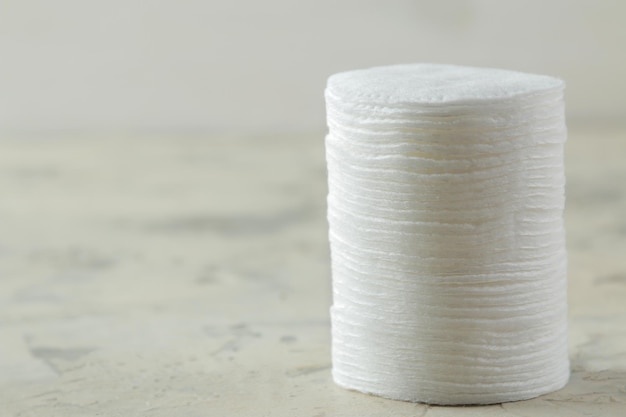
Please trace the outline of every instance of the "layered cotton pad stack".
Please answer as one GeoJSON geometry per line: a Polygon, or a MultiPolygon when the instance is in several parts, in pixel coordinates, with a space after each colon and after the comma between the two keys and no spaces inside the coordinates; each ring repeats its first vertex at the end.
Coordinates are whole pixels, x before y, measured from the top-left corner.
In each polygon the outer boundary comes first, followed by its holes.
{"type": "Polygon", "coordinates": [[[502,70],[425,64],[380,67],[331,75],[325,92],[329,132],[326,142],[329,191],[328,215],[333,277],[332,336],[333,378],[339,386],[394,399],[440,404],[486,404],[527,399],[559,389],[566,384],[569,376],[566,310],[566,256],[563,225],[564,191],[563,146],[566,139],[562,81],[554,78],[502,70]]]}

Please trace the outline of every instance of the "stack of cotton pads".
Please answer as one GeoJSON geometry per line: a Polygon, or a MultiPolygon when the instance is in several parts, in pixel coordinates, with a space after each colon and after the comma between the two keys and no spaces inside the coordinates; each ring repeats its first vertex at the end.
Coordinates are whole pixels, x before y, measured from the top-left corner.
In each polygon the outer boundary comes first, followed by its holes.
{"type": "Polygon", "coordinates": [[[563,221],[564,195],[563,145],[566,139],[562,81],[549,77],[502,70],[423,64],[366,69],[336,74],[329,78],[326,93],[329,133],[326,140],[329,188],[328,203],[333,282],[332,333],[333,378],[340,386],[389,398],[438,404],[485,404],[527,399],[562,388],[569,378],[566,311],[566,258],[563,221]]]}

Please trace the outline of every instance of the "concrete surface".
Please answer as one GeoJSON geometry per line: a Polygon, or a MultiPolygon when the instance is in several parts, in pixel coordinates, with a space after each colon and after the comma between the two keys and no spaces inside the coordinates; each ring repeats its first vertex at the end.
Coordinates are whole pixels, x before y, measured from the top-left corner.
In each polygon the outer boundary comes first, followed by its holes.
{"type": "Polygon", "coordinates": [[[330,277],[325,216],[325,170],[322,135],[298,138],[202,138],[16,141],[0,141],[0,412],[0,416],[312,416],[626,416],[626,187],[626,136],[623,131],[590,131],[572,131],[567,147],[568,199],[566,214],[570,260],[570,341],[573,370],[570,384],[561,391],[532,400],[485,407],[435,407],[387,400],[337,388],[330,377],[329,331],[330,277]]]}

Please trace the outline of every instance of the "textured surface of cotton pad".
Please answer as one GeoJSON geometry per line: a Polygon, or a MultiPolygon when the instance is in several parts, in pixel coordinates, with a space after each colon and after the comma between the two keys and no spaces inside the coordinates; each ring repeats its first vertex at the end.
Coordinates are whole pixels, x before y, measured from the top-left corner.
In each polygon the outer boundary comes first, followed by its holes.
{"type": "Polygon", "coordinates": [[[365,102],[373,104],[417,104],[428,106],[447,104],[473,104],[507,100],[540,94],[562,89],[564,85],[561,80],[551,77],[498,69],[468,67],[434,64],[408,64],[373,68],[339,73],[330,77],[326,88],[330,94],[355,102],[365,102]]]}
{"type": "Polygon", "coordinates": [[[438,404],[486,404],[531,398],[563,387],[568,380],[565,234],[563,224],[564,192],[563,147],[566,137],[562,81],[550,77],[499,70],[424,64],[366,69],[334,75],[329,79],[326,95],[329,132],[326,139],[329,190],[328,213],[333,282],[332,332],[333,378],[340,386],[389,398],[438,404]]]}

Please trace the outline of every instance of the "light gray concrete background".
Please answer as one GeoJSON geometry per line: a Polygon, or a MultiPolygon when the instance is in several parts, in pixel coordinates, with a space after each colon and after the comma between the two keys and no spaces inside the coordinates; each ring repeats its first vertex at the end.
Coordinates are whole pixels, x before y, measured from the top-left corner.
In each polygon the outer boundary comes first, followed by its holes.
{"type": "Polygon", "coordinates": [[[624,91],[626,28],[626,2],[615,0],[531,0],[527,1],[473,0],[426,1],[404,0],[301,0],[234,1],[176,0],[119,0],[97,1],[69,0],[10,0],[0,3],[0,135],[84,132],[249,132],[321,131],[325,128],[322,92],[327,76],[337,71],[386,64],[416,62],[434,62],[496,67],[548,74],[564,78],[568,82],[567,99],[569,122],[621,123],[626,115],[626,95],[624,91]]]}
{"type": "Polygon", "coordinates": [[[491,417],[623,417],[626,412],[626,269],[624,259],[626,248],[626,194],[622,186],[626,180],[624,131],[573,131],[567,146],[568,169],[566,224],[568,229],[571,381],[563,390],[531,400],[484,407],[434,407],[380,398],[341,389],[332,382],[330,368],[330,273],[325,214],[326,182],[323,143],[318,137],[232,137],[84,140],[80,138],[56,140],[17,140],[0,142],[0,330],[0,417],[137,417],[269,417],[491,417]]]}

